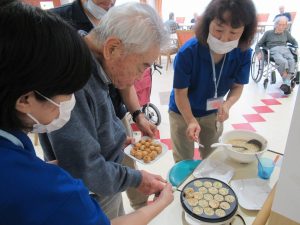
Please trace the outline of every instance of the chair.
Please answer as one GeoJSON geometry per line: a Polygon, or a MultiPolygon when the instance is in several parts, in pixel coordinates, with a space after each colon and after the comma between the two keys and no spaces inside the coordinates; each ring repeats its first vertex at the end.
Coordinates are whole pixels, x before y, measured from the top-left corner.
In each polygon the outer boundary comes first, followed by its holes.
{"type": "MultiPolygon", "coordinates": [[[[257,17],[257,22],[260,23],[264,22],[262,23],[264,23],[268,21],[269,17],[269,13],[259,13],[255,16],[257,17]]],[[[257,32],[262,33],[266,32],[265,31],[265,26],[260,26],[258,23],[257,31],[257,32]]]]}
{"type": "Polygon", "coordinates": [[[192,38],[195,34],[193,30],[176,30],[177,37],[178,43],[178,48],[179,48],[187,41],[192,38]]]}
{"type": "Polygon", "coordinates": [[[176,21],[175,19],[176,23],[178,23],[179,25],[179,23],[183,24],[185,21],[185,17],[176,17],[176,21]]]}
{"type": "Polygon", "coordinates": [[[177,39],[171,39],[170,45],[163,49],[161,49],[159,59],[159,65],[161,65],[161,56],[166,56],[167,58],[166,70],[168,70],[168,65],[172,63],[171,56],[172,55],[176,54],[178,50],[178,44],[177,39]]]}

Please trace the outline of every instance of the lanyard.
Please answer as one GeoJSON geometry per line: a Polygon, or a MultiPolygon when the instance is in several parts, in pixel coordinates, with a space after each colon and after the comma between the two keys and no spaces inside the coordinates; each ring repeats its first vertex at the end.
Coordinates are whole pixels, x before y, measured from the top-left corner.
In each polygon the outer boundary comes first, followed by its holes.
{"type": "Polygon", "coordinates": [[[8,140],[14,144],[18,146],[23,148],[24,149],[23,143],[17,138],[11,134],[7,132],[0,129],[0,136],[8,140]]]}
{"type": "Polygon", "coordinates": [[[221,77],[224,64],[224,63],[226,59],[226,54],[225,54],[222,64],[219,74],[218,81],[216,80],[216,76],[215,65],[212,53],[210,50],[211,61],[213,74],[213,78],[215,89],[215,90],[214,98],[217,98],[217,90],[219,83],[221,77]]]}

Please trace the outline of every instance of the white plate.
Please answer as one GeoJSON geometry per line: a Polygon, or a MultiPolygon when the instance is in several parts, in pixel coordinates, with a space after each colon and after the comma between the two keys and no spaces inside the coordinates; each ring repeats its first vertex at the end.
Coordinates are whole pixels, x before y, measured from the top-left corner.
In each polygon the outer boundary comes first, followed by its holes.
{"type": "Polygon", "coordinates": [[[264,180],[259,178],[254,178],[252,179],[251,179],[232,180],[230,185],[235,192],[237,196],[239,205],[244,208],[250,210],[260,210],[262,207],[271,190],[271,188],[268,180],[264,180]]]}
{"type": "MultiPolygon", "coordinates": [[[[134,145],[133,144],[129,145],[124,149],[124,153],[129,156],[129,157],[142,164],[147,165],[152,164],[159,160],[168,150],[168,149],[167,145],[166,145],[158,140],[156,139],[152,139],[154,143],[159,144],[162,146],[162,150],[161,154],[160,154],[153,160],[148,163],[146,163],[142,160],[140,160],[131,155],[130,152],[132,149],[134,145]]],[[[140,139],[142,140],[151,139],[150,137],[144,136],[140,139]]]]}

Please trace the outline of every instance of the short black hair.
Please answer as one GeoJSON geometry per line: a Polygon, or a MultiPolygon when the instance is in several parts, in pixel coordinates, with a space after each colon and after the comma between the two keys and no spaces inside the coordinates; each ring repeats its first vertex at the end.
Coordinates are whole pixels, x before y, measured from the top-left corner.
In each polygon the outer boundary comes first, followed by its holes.
{"type": "MultiPolygon", "coordinates": [[[[27,5],[18,1],[8,1],[8,3],[0,6],[0,108],[0,128],[8,130],[26,128],[22,121],[19,119],[17,110],[15,108],[16,101],[22,95],[35,90],[50,98],[56,95],[69,94],[73,93],[83,87],[90,77],[91,71],[91,55],[89,49],[75,30],[58,16],[48,11],[44,11],[36,7],[27,5]]],[[[35,96],[42,100],[38,95],[35,96]]]]}
{"type": "Polygon", "coordinates": [[[243,33],[239,41],[239,47],[243,50],[245,50],[251,46],[257,27],[256,10],[254,4],[251,0],[212,0],[206,8],[201,18],[200,22],[196,25],[195,32],[198,39],[202,44],[207,45],[207,41],[209,30],[209,26],[212,20],[217,19],[224,23],[228,23],[234,28],[245,26],[243,33]],[[224,18],[225,12],[229,12],[230,16],[230,21],[226,21],[224,18]]]}

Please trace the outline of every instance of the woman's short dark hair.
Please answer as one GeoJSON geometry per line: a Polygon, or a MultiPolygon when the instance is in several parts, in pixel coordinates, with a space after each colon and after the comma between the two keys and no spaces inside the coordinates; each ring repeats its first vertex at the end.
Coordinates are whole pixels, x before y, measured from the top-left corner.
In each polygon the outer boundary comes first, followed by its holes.
{"type": "MultiPolygon", "coordinates": [[[[25,4],[18,1],[13,1],[5,5],[1,4],[0,11],[0,108],[0,128],[8,130],[26,128],[22,121],[18,117],[18,113],[15,107],[17,99],[22,95],[35,90],[50,98],[56,95],[65,94],[70,94],[82,88],[89,78],[91,73],[91,57],[90,52],[84,42],[73,28],[57,16],[49,12],[25,4]]],[[[38,95],[35,96],[41,100],[45,100],[38,95]]]]}
{"type": "Polygon", "coordinates": [[[230,24],[234,28],[238,28],[242,26],[245,26],[243,33],[239,41],[239,47],[244,50],[250,47],[254,38],[256,31],[257,27],[256,10],[252,0],[212,0],[207,7],[195,29],[196,36],[202,44],[207,45],[207,41],[209,30],[209,26],[212,20],[217,19],[222,22],[230,24]],[[230,17],[229,17],[230,21],[224,19],[225,13],[229,11],[230,17]]]}

